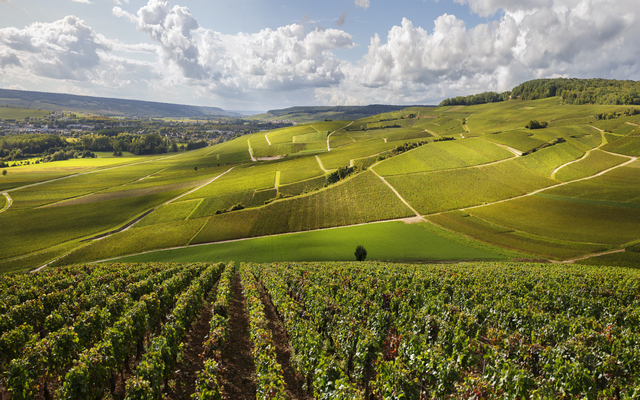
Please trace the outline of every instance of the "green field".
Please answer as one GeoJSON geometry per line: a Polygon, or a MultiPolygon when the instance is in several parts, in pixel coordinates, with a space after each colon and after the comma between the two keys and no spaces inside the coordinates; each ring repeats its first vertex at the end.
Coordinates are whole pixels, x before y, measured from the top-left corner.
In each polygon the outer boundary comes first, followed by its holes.
{"type": "Polygon", "coordinates": [[[595,150],[582,159],[561,169],[555,173],[555,178],[563,182],[575,180],[590,176],[620,164],[628,160],[627,158],[622,157],[599,150],[595,150]]]}
{"type": "Polygon", "coordinates": [[[384,176],[403,175],[421,172],[458,168],[488,163],[508,158],[514,156],[511,152],[489,142],[475,138],[460,140],[434,143],[422,146],[414,150],[386,160],[375,167],[375,171],[384,176]]]}
{"type": "Polygon", "coordinates": [[[397,189],[401,196],[422,214],[429,214],[483,204],[519,196],[531,191],[553,185],[553,181],[524,167],[515,160],[509,160],[504,162],[485,166],[472,167],[456,170],[448,170],[402,176],[391,176],[385,179],[397,189]]]}
{"type": "Polygon", "coordinates": [[[504,203],[472,209],[468,213],[509,228],[555,239],[568,239],[581,242],[588,242],[609,245],[620,245],[638,238],[638,221],[640,221],[640,208],[620,207],[609,205],[588,204],[581,202],[562,200],[558,198],[551,199],[535,195],[504,203]]]}
{"type": "Polygon", "coordinates": [[[367,250],[367,260],[411,260],[415,261],[505,259],[518,255],[495,247],[480,245],[475,242],[456,237],[427,223],[407,224],[400,222],[386,222],[367,225],[267,237],[246,240],[155,252],[124,258],[117,261],[126,262],[183,262],[187,260],[209,262],[225,260],[232,260],[236,262],[315,261],[354,260],[354,251],[357,245],[363,245],[367,250]]]}
{"type": "Polygon", "coordinates": [[[411,212],[374,174],[368,172],[323,190],[294,198],[277,201],[261,208],[250,209],[212,216],[207,224],[193,240],[192,243],[202,243],[291,232],[302,231],[413,216],[411,212]]]}
{"type": "Polygon", "coordinates": [[[0,119],[4,119],[23,120],[27,117],[38,118],[42,118],[51,113],[51,111],[30,109],[19,108],[9,107],[0,107],[0,119]]]}
{"type": "MultiPolygon", "coordinates": [[[[0,177],[0,191],[9,191],[15,203],[0,215],[0,223],[7,238],[0,249],[0,270],[8,272],[37,267],[60,256],[57,265],[104,259],[148,250],[365,224],[416,216],[404,200],[420,214],[446,229],[452,240],[469,240],[516,251],[515,258],[566,260],[603,251],[622,249],[640,239],[636,226],[640,216],[640,162],[632,159],[640,155],[639,116],[623,116],[626,106],[562,105],[558,97],[532,101],[512,100],[499,103],[435,108],[416,107],[354,120],[301,123],[287,128],[252,133],[197,150],[164,155],[114,157],[107,153],[97,153],[98,159],[77,159],[7,168],[7,175],[0,177]],[[115,229],[146,212],[151,212],[130,229],[96,241],[81,241],[115,229]],[[328,173],[349,166],[357,167],[343,180],[327,186],[328,173]],[[531,130],[524,128],[532,118],[549,124],[548,128],[531,130]],[[617,113],[613,119],[596,120],[596,113],[617,113]],[[255,158],[274,157],[251,162],[250,148],[255,158]],[[410,143],[424,144],[407,151],[410,143]],[[515,154],[506,147],[517,149],[525,155],[515,154]],[[448,136],[457,140],[435,141],[448,136]]],[[[458,259],[446,251],[430,248],[422,259],[458,259]]],[[[235,242],[225,254],[240,250],[243,242],[235,242]]],[[[384,254],[396,254],[381,243],[377,245],[384,254]]]]}
{"type": "Polygon", "coordinates": [[[443,227],[479,240],[483,242],[501,246],[518,251],[529,253],[529,258],[567,259],[581,255],[600,252],[608,249],[608,247],[600,244],[584,243],[568,240],[559,240],[515,230],[477,217],[462,211],[451,211],[451,212],[433,215],[428,217],[429,220],[443,227]]]}

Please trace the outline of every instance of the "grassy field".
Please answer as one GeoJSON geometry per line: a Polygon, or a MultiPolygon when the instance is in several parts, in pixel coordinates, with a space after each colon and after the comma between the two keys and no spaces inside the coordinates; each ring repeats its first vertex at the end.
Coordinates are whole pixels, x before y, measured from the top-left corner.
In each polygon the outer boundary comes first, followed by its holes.
{"type": "Polygon", "coordinates": [[[404,175],[408,174],[464,167],[492,162],[512,157],[512,153],[498,146],[477,138],[443,142],[438,142],[422,146],[414,150],[386,160],[375,167],[375,171],[384,176],[404,175]]]}
{"type": "Polygon", "coordinates": [[[0,259],[10,258],[40,250],[72,240],[99,233],[124,223],[150,208],[162,203],[179,194],[181,192],[168,192],[158,194],[93,203],[48,208],[28,209],[17,209],[11,208],[0,215],[3,234],[3,245],[0,249],[0,259]]]}
{"type": "Polygon", "coordinates": [[[19,108],[9,107],[0,107],[0,119],[6,120],[7,119],[12,119],[17,121],[22,120],[27,117],[34,118],[42,118],[51,113],[51,111],[19,108]]]}
{"type": "Polygon", "coordinates": [[[640,162],[636,161],[626,166],[615,169],[595,178],[569,184],[551,189],[544,192],[547,194],[574,198],[625,203],[640,203],[640,162]]]}
{"type": "Polygon", "coordinates": [[[638,238],[638,221],[640,221],[640,208],[622,207],[616,207],[609,205],[588,204],[574,201],[565,201],[558,198],[551,199],[536,195],[498,204],[473,209],[468,212],[473,215],[509,228],[555,239],[565,239],[609,245],[620,245],[638,238]]]}
{"type": "Polygon", "coordinates": [[[135,227],[128,230],[111,236],[101,240],[94,241],[61,259],[55,265],[64,265],[101,259],[107,257],[115,257],[135,253],[159,249],[186,245],[191,237],[195,236],[206,221],[201,219],[177,222],[168,222],[147,226],[135,227]]]}
{"type": "Polygon", "coordinates": [[[538,236],[519,231],[487,221],[463,211],[451,211],[451,212],[428,216],[429,220],[443,227],[479,240],[483,242],[494,244],[525,253],[529,253],[528,257],[535,258],[565,259],[574,257],[584,254],[594,253],[608,250],[609,246],[565,240],[556,240],[543,236],[538,236]]]}
{"type": "Polygon", "coordinates": [[[635,136],[633,137],[623,137],[616,140],[602,147],[602,149],[608,151],[636,157],[640,156],[640,137],[635,136]]]}
{"type": "Polygon", "coordinates": [[[571,143],[565,142],[544,148],[531,154],[518,158],[516,161],[525,167],[542,175],[550,177],[553,171],[558,167],[568,162],[576,160],[586,154],[582,150],[578,148],[571,143]]]}
{"type": "MultiPolygon", "coordinates": [[[[98,153],[98,157],[7,168],[7,176],[0,176],[0,191],[9,191],[15,202],[0,218],[5,237],[0,252],[0,270],[6,272],[30,269],[67,253],[57,264],[64,264],[169,247],[362,224],[415,216],[387,184],[391,185],[417,211],[447,229],[447,239],[459,243],[465,235],[501,248],[517,250],[519,258],[548,258],[560,260],[625,247],[640,239],[637,227],[640,216],[640,161],[617,167],[640,154],[639,115],[596,121],[595,113],[622,112],[627,106],[566,106],[557,98],[540,100],[435,108],[412,108],[350,121],[319,121],[250,134],[194,151],[165,155],[112,157],[109,153],[98,153]],[[373,167],[385,180],[366,170],[325,188],[326,178],[318,159],[328,171],[355,164],[361,171],[373,167]],[[96,242],[79,242],[87,237],[115,229],[151,208],[157,208],[130,229],[96,242]],[[392,148],[423,140],[429,143],[392,157],[392,148]],[[523,128],[532,119],[549,123],[548,128],[533,130],[523,128]],[[503,146],[535,152],[518,157],[503,146]],[[251,161],[250,148],[255,157],[282,156],[273,160],[251,161]],[[456,137],[456,141],[434,142],[442,136],[456,137]],[[240,203],[244,210],[224,212],[240,203]],[[161,204],[196,189],[170,204],[161,204]],[[533,196],[518,197],[553,186],[533,196]],[[331,150],[327,151],[326,140],[329,133],[331,150]],[[591,176],[612,168],[602,176],[591,176]],[[560,183],[589,178],[564,185],[560,183]]],[[[401,236],[418,249],[399,254],[387,249],[378,259],[446,259],[475,258],[459,256],[423,236],[425,225],[413,233],[420,241],[401,236]]],[[[260,244],[246,261],[273,261],[265,257],[284,257],[260,244]]],[[[306,236],[306,243],[292,261],[312,256],[314,236],[306,236]]],[[[214,255],[242,253],[243,242],[235,242],[214,255]]],[[[340,244],[322,239],[325,254],[342,254],[325,250],[327,246],[341,249],[340,244]]],[[[381,233],[376,223],[358,229],[381,233]]],[[[317,258],[323,261],[343,258],[317,258]]],[[[373,248],[382,244],[372,241],[373,248]]]]}
{"type": "Polygon", "coordinates": [[[522,195],[537,189],[552,185],[553,181],[524,167],[515,160],[508,160],[504,162],[485,166],[473,167],[455,170],[448,170],[400,176],[391,176],[386,179],[400,194],[410,204],[422,214],[428,214],[479,205],[522,195]]]}
{"type": "Polygon", "coordinates": [[[561,181],[566,182],[590,176],[620,164],[628,160],[627,158],[619,156],[595,149],[582,159],[572,164],[566,166],[555,173],[555,178],[561,181]]]}
{"type": "Polygon", "coordinates": [[[189,248],[156,252],[124,258],[118,261],[128,262],[173,261],[205,261],[232,260],[236,262],[315,261],[354,261],[354,250],[357,245],[363,245],[367,250],[367,260],[405,260],[410,261],[465,260],[500,260],[518,256],[518,254],[495,247],[483,246],[471,241],[452,240],[447,232],[426,223],[414,224],[406,224],[402,222],[387,222],[360,226],[348,227],[259,238],[233,242],[199,246],[189,248]]]}
{"type": "Polygon", "coordinates": [[[365,172],[327,189],[299,197],[277,201],[261,208],[244,210],[212,216],[207,224],[191,243],[202,243],[291,232],[301,231],[407,217],[412,215],[411,211],[397,198],[389,188],[370,172],[365,172]]]}

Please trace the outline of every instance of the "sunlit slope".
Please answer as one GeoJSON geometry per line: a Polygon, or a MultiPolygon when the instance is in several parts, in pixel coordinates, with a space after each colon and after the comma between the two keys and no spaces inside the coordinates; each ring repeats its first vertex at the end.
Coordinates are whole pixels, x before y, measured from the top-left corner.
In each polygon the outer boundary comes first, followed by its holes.
{"type": "Polygon", "coordinates": [[[67,254],[57,264],[98,259],[156,249],[409,218],[421,218],[456,234],[519,252],[529,257],[565,260],[600,252],[624,249],[639,241],[640,171],[636,158],[640,152],[640,115],[624,115],[627,106],[586,106],[562,105],[558,97],[532,101],[511,100],[506,102],[465,107],[412,108],[351,121],[321,121],[247,135],[196,151],[161,156],[75,160],[13,168],[0,181],[0,189],[8,190],[15,203],[0,215],[0,223],[8,238],[0,252],[0,269],[5,271],[32,268],[67,254]],[[127,231],[113,233],[108,239],[80,242],[96,235],[117,229],[141,216],[141,220],[127,231]],[[548,123],[547,128],[531,130],[524,127],[533,119],[548,123]],[[22,188],[28,184],[67,176],[60,180],[22,188]],[[597,113],[614,115],[609,119],[595,119],[597,113]]]}

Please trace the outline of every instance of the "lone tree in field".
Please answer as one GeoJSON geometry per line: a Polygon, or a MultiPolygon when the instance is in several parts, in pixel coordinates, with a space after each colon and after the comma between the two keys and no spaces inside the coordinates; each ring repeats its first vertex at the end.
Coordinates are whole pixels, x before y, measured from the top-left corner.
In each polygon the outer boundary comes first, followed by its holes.
{"type": "Polygon", "coordinates": [[[7,171],[5,168],[2,172],[3,177],[5,175],[7,175],[7,171]]]}
{"type": "Polygon", "coordinates": [[[355,255],[357,261],[363,261],[366,259],[367,253],[366,249],[361,245],[358,245],[356,248],[354,255],[355,255]]]}

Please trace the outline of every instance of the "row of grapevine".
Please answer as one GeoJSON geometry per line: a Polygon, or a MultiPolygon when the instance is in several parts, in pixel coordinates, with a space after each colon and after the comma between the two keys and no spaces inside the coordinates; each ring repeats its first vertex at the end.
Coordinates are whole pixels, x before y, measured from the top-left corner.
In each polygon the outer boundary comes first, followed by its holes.
{"type": "Polygon", "coordinates": [[[282,368],[276,359],[276,352],[271,333],[267,326],[268,322],[264,312],[264,307],[262,303],[255,279],[251,272],[241,266],[243,292],[245,296],[250,322],[250,335],[253,346],[254,362],[255,361],[257,382],[257,399],[286,399],[285,390],[285,383],[282,368]]]}
{"type": "MultiPolygon", "coordinates": [[[[75,318],[69,318],[69,324],[51,333],[43,339],[36,335],[31,325],[22,325],[0,337],[0,346],[3,351],[3,358],[2,370],[4,374],[4,387],[18,397],[32,395],[40,385],[44,385],[47,392],[46,382],[56,378],[72,363],[80,349],[90,346],[101,337],[105,329],[112,325],[141,295],[151,292],[156,284],[173,275],[180,267],[173,267],[160,272],[153,268],[143,268],[133,276],[134,280],[117,279],[111,282],[110,287],[86,297],[85,304],[95,304],[90,310],[79,312],[75,318]],[[147,277],[143,280],[135,279],[147,277]]],[[[67,310],[73,307],[65,306],[67,310]]]]}
{"type": "Polygon", "coordinates": [[[637,378],[640,374],[640,280],[636,271],[582,267],[565,268],[546,265],[514,264],[473,264],[438,266],[392,266],[374,263],[344,264],[256,264],[249,266],[269,294],[288,332],[293,352],[292,364],[307,380],[307,389],[317,398],[367,398],[372,394],[381,398],[440,398],[448,396],[470,398],[546,398],[571,397],[604,398],[640,396],[637,378]]]}
{"type": "Polygon", "coordinates": [[[166,314],[168,309],[173,307],[176,298],[202,271],[203,265],[193,265],[185,268],[172,278],[165,281],[150,294],[145,295],[125,314],[110,328],[104,334],[102,340],[92,347],[83,351],[65,377],[63,386],[60,390],[61,397],[65,399],[100,399],[106,394],[115,392],[116,373],[123,373],[125,368],[129,369],[129,360],[135,353],[139,358],[142,354],[144,340],[148,333],[153,330],[166,314]]]}
{"type": "Polygon", "coordinates": [[[197,316],[203,304],[205,295],[219,279],[225,264],[219,264],[208,267],[177,300],[175,308],[169,317],[167,323],[162,326],[160,333],[151,339],[147,351],[136,369],[134,376],[126,382],[126,399],[131,400],[155,399],[162,397],[162,386],[167,387],[167,381],[173,370],[182,341],[187,331],[197,316]]]}
{"type": "Polygon", "coordinates": [[[149,292],[155,284],[173,273],[178,267],[168,269],[154,275],[149,279],[144,279],[158,271],[156,268],[149,268],[145,267],[132,274],[125,273],[114,275],[110,273],[105,274],[110,280],[108,284],[69,300],[44,318],[44,330],[39,331],[31,325],[24,324],[11,329],[0,336],[0,371],[4,370],[8,362],[24,352],[24,347],[32,338],[33,334],[39,333],[38,337],[46,338],[48,333],[54,333],[65,327],[72,327],[78,334],[80,340],[86,342],[90,333],[96,330],[91,326],[96,324],[100,325],[100,321],[107,317],[106,313],[112,318],[117,317],[122,310],[124,302],[129,298],[138,299],[141,295],[149,292]],[[118,293],[127,293],[126,298],[116,295],[118,293]]]}
{"type": "Polygon", "coordinates": [[[199,400],[222,400],[222,381],[220,375],[220,365],[225,342],[227,338],[229,321],[228,316],[229,304],[231,297],[231,290],[232,280],[236,270],[234,263],[230,263],[226,267],[218,284],[216,298],[212,311],[212,317],[209,323],[210,327],[209,333],[207,339],[204,344],[204,362],[203,369],[198,373],[195,392],[192,397],[199,400]]]}
{"type": "MultiPolygon", "coordinates": [[[[40,331],[44,329],[47,316],[62,306],[67,306],[86,294],[101,291],[103,287],[109,287],[112,280],[123,274],[128,275],[129,271],[120,271],[116,270],[109,273],[83,274],[79,274],[63,281],[64,287],[47,293],[43,293],[33,299],[26,300],[18,304],[11,306],[4,314],[0,315],[0,335],[12,329],[21,324],[28,323],[33,326],[36,331],[40,331]]],[[[10,304],[10,301],[4,304],[10,304]]]]}
{"type": "Polygon", "coordinates": [[[262,266],[250,265],[269,294],[284,324],[289,336],[292,350],[292,364],[306,380],[306,389],[319,399],[351,399],[364,397],[364,393],[348,375],[349,362],[344,360],[340,353],[349,348],[353,348],[357,343],[352,340],[358,327],[353,326],[346,318],[341,325],[345,334],[339,340],[335,335],[331,335],[326,324],[327,319],[336,314],[336,309],[329,298],[325,297],[326,287],[314,286],[309,280],[303,283],[308,286],[297,288],[306,290],[291,290],[285,278],[289,271],[262,266]],[[336,346],[335,343],[349,341],[351,345],[336,346]],[[313,309],[323,309],[318,313],[313,309]]]}

